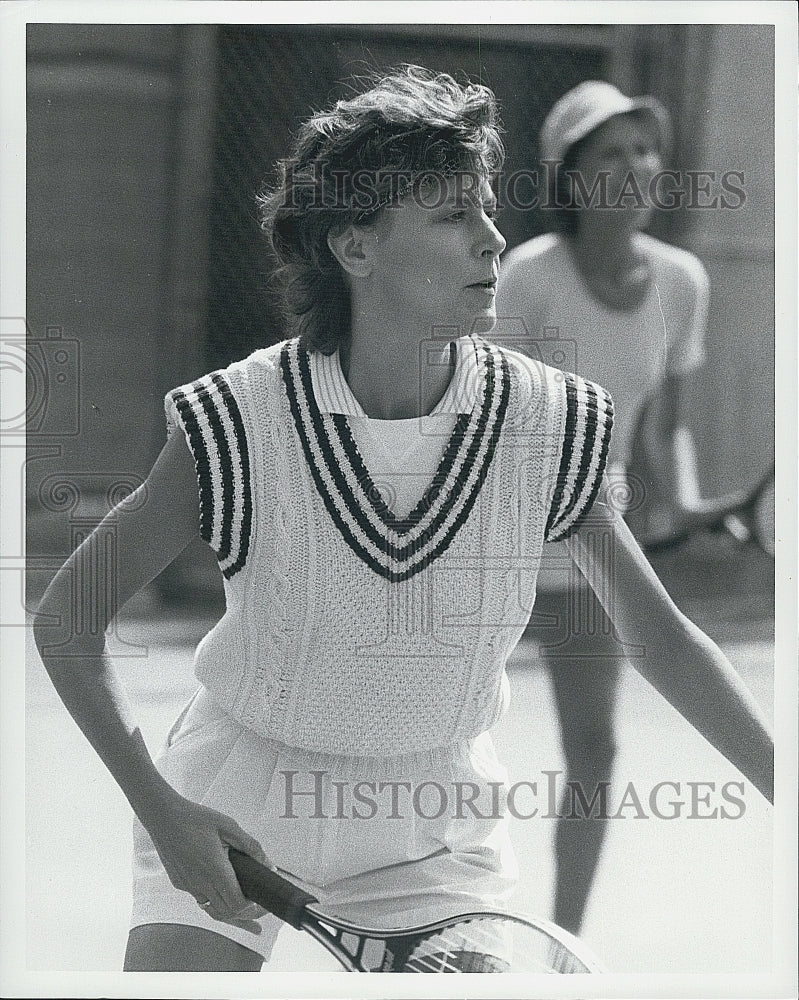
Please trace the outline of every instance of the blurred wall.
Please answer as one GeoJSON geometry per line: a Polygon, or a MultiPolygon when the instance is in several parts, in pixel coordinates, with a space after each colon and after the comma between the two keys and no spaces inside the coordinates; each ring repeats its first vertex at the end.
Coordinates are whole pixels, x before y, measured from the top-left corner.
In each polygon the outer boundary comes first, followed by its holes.
{"type": "Polygon", "coordinates": [[[774,278],[774,27],[766,25],[728,25],[716,27],[708,59],[707,101],[704,128],[700,134],[697,164],[706,170],[743,172],[746,202],[734,211],[697,210],[683,242],[703,259],[710,276],[712,292],[708,329],[708,370],[694,385],[690,403],[707,490],[711,493],[753,485],[774,456],[774,373],[775,353],[774,278]]]}
{"type": "Polygon", "coordinates": [[[148,412],[153,409],[158,373],[171,354],[165,322],[168,299],[168,259],[174,195],[173,173],[179,31],[157,27],[29,26],[28,121],[28,324],[36,336],[46,327],[61,327],[63,336],[79,340],[82,407],[78,436],[60,441],[64,466],[77,470],[115,469],[118,458],[129,471],[144,473],[152,456],[148,412]],[[131,418],[139,413],[145,418],[141,432],[131,436],[131,418]]]}
{"type": "Polygon", "coordinates": [[[203,368],[206,221],[209,154],[206,139],[213,109],[213,39],[208,30],[168,26],[30,25],[28,29],[27,162],[27,322],[35,356],[44,360],[29,380],[29,411],[45,385],[52,413],[28,435],[28,552],[34,556],[28,582],[35,593],[42,589],[57,559],[69,552],[77,540],[122,494],[145,476],[164,440],[163,392],[203,368]],[[69,354],[65,385],[56,387],[58,344],[69,354]]]}
{"type": "MultiPolygon", "coordinates": [[[[102,515],[114,480],[144,476],[164,440],[162,396],[169,388],[282,335],[266,294],[268,268],[252,198],[301,117],[347,91],[344,82],[351,74],[407,60],[483,78],[498,93],[507,130],[508,170],[534,164],[540,123],[553,100],[583,78],[598,76],[614,80],[630,92],[654,91],[668,105],[680,127],[677,167],[744,171],[747,202],[739,211],[688,211],[661,221],[659,233],[696,251],[705,263],[713,280],[708,371],[696,381],[690,400],[708,494],[755,481],[773,440],[773,200],[772,29],[759,26],[482,26],[323,26],[319,27],[39,25],[29,27],[28,142],[28,321],[33,338],[44,338],[49,330],[79,344],[79,422],[75,434],[55,433],[51,425],[28,438],[28,553],[55,558],[68,553],[75,541],[75,523],[102,515]],[[58,492],[55,486],[66,478],[80,488],[58,492]]],[[[219,588],[209,550],[199,542],[190,555],[201,559],[199,576],[186,557],[162,589],[219,588]]],[[[509,212],[501,222],[510,246],[549,227],[541,212],[509,212]]],[[[37,572],[33,558],[32,588],[39,591],[51,569],[46,558],[37,572]]]]}
{"type": "Polygon", "coordinates": [[[708,321],[706,370],[692,379],[686,409],[696,442],[703,491],[710,496],[754,485],[773,459],[774,296],[774,96],[773,92],[774,28],[768,25],[619,25],[614,55],[613,80],[627,93],[653,93],[668,107],[675,127],[671,164],[682,171],[702,171],[717,176],[710,195],[696,199],[706,206],[661,213],[653,221],[653,234],[694,251],[706,265],[711,283],[711,300],[708,321]],[[730,170],[741,173],[734,183],[745,190],[745,202],[731,210],[712,206],[712,196],[720,191],[720,177],[730,170]]]}

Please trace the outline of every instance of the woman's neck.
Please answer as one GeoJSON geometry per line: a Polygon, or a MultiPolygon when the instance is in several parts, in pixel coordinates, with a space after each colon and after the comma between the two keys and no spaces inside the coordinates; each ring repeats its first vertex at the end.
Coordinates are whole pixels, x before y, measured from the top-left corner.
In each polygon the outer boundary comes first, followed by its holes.
{"type": "Polygon", "coordinates": [[[448,340],[432,340],[410,336],[397,330],[368,328],[362,323],[353,323],[351,337],[341,345],[340,358],[343,372],[350,388],[367,416],[377,419],[406,419],[428,415],[446,393],[454,371],[455,356],[448,340]]]}

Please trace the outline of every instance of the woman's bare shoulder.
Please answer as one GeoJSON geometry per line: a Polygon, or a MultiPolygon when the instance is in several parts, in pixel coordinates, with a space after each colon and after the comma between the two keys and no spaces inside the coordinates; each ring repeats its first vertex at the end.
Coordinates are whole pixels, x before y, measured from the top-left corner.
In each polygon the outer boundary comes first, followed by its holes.
{"type": "Polygon", "coordinates": [[[143,544],[150,538],[161,538],[166,534],[182,539],[185,546],[199,531],[199,500],[196,465],[185,436],[175,430],[167,439],[142,485],[111,512],[111,516],[127,531],[139,532],[143,544]]]}

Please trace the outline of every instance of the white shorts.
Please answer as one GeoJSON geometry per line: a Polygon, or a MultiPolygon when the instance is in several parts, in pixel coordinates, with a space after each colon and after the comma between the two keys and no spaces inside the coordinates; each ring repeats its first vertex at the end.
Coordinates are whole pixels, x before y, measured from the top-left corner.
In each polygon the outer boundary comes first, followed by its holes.
{"type": "MultiPolygon", "coordinates": [[[[362,924],[387,927],[410,926],[460,912],[503,906],[514,888],[518,871],[508,835],[505,801],[507,774],[497,760],[489,733],[455,747],[386,758],[342,756],[297,749],[261,737],[226,714],[202,687],[178,717],[155,764],[171,786],[189,799],[225,813],[259,841],[272,864],[297,876],[327,911],[362,924]]],[[[178,923],[213,930],[268,958],[282,923],[269,915],[261,919],[261,935],[211,919],[190,894],[174,889],[144,828],[134,820],[132,927],[154,923],[178,923]]]]}

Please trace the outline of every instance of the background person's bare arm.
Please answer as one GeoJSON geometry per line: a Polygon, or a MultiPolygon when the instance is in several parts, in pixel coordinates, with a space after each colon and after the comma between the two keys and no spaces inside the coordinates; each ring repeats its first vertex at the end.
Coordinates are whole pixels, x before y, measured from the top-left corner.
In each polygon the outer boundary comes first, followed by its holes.
{"type": "Polygon", "coordinates": [[[718,646],[677,608],[649,564],[621,516],[601,500],[595,504],[583,525],[567,542],[573,560],[599,597],[624,642],[645,647],[643,655],[635,658],[634,666],[702,735],[749,779],[769,801],[773,801],[773,742],[764,717],[757,702],[718,646]],[[594,545],[599,534],[610,535],[613,553],[612,568],[593,554],[603,549],[594,545]]]}

